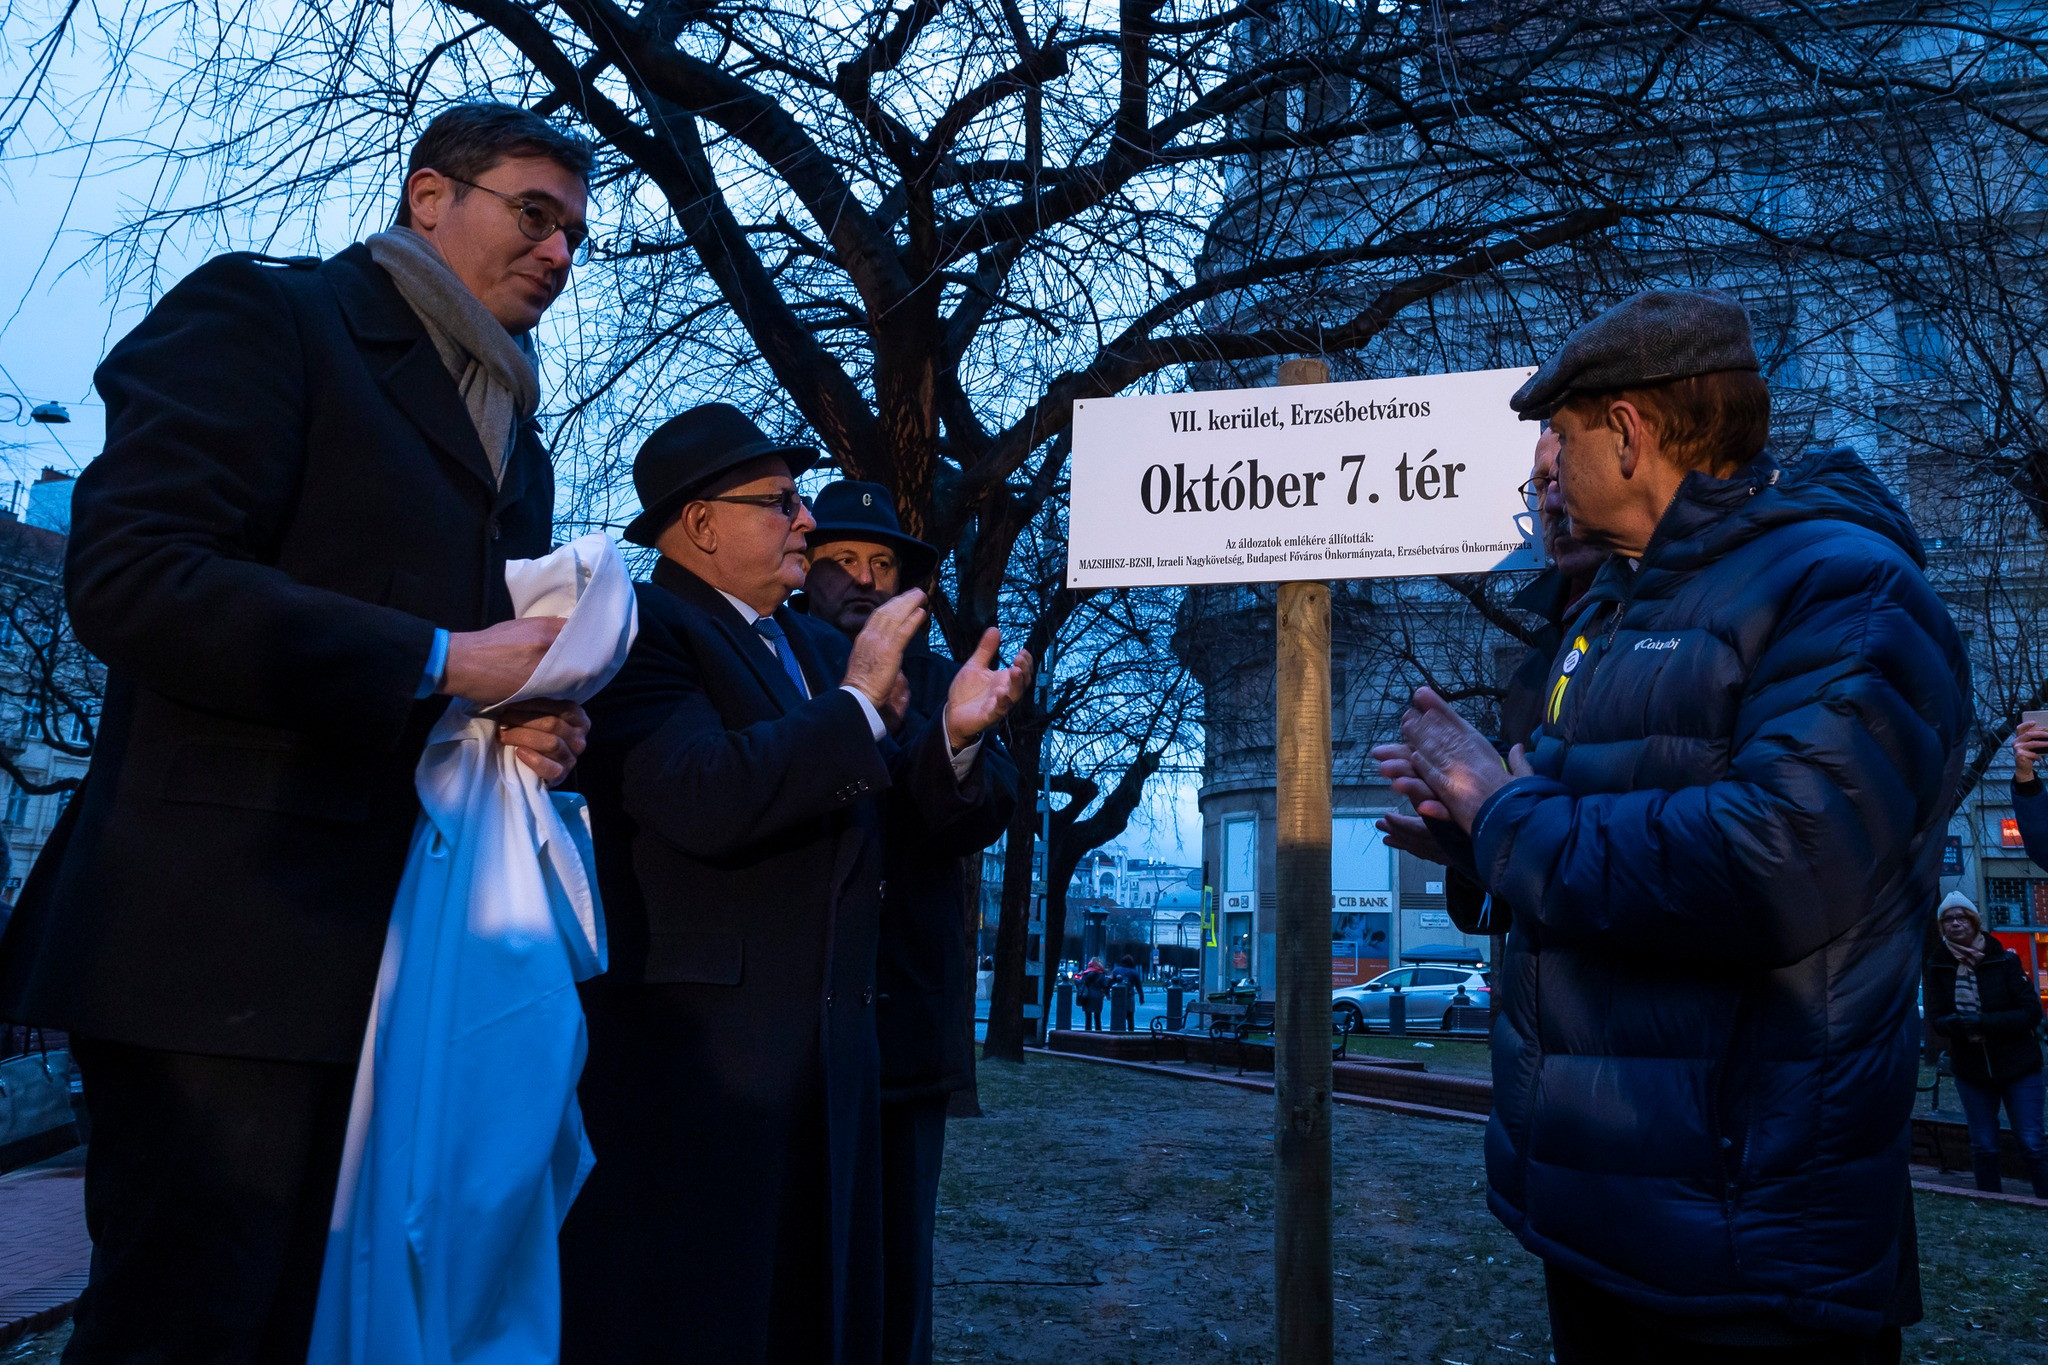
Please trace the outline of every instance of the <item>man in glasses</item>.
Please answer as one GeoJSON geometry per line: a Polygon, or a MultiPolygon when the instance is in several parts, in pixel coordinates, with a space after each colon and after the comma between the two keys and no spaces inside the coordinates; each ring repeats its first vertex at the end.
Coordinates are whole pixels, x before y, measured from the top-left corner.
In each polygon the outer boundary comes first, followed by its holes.
{"type": "Polygon", "coordinates": [[[583,988],[591,1049],[580,1093],[597,1166],[563,1228],[564,1359],[572,1365],[876,1361],[881,1353],[881,1173],[875,995],[886,801],[916,800],[926,840],[975,801],[975,741],[1021,697],[1028,669],[981,666],[977,686],[954,693],[947,723],[889,738],[904,709],[903,651],[925,626],[924,593],[912,589],[875,607],[853,639],[784,605],[806,578],[806,536],[817,525],[794,485],[816,453],[771,440],[734,407],[707,403],[657,428],[637,454],[633,476],[643,509],[624,534],[662,556],[639,594],[640,634],[623,672],[592,704],[592,741],[580,777],[591,809],[611,946],[611,969],[583,988]]]}
{"type": "MultiPolygon", "coordinates": [[[[70,1030],[94,1130],[85,1197],[96,1251],[67,1361],[283,1361],[305,1357],[358,1053],[416,811],[413,774],[429,730],[451,698],[492,704],[516,691],[549,646],[560,621],[512,621],[503,567],[551,546],[551,463],[532,421],[539,393],[526,336],[564,287],[582,228],[590,149],[526,111],[484,103],[443,112],[412,149],[395,227],[326,261],[224,255],[181,281],[113,351],[95,376],[107,404],[106,448],[77,481],[65,586],[78,635],[110,668],[94,768],[43,853],[0,948],[0,1015],[70,1030]]],[[[569,772],[588,723],[572,704],[509,712],[499,737],[550,782],[569,772]]]]}
{"type": "MultiPolygon", "coordinates": [[[[1534,641],[1508,677],[1499,706],[1498,748],[1504,753],[1516,744],[1529,744],[1541,721],[1549,669],[1562,644],[1563,625],[1608,556],[1604,549],[1582,543],[1571,535],[1558,480],[1559,434],[1545,422],[1535,446],[1531,476],[1520,488],[1535,518],[1549,567],[1511,599],[1509,605],[1537,619],[1534,641]]],[[[1389,812],[1377,821],[1390,846],[1448,866],[1446,908],[1461,932],[1487,935],[1491,940],[1490,962],[1500,962],[1511,913],[1505,900],[1490,895],[1471,868],[1464,844],[1444,825],[1431,830],[1419,816],[1389,812]],[[1449,836],[1454,848],[1447,850],[1437,836],[1449,836]]],[[[1497,1007],[1501,996],[1496,991],[1490,998],[1497,1007]]]]}
{"type": "Polygon", "coordinates": [[[1573,615],[1546,681],[1534,745],[1511,752],[1511,766],[1431,689],[1418,689],[1397,743],[1373,751],[1396,793],[1469,839],[1480,880],[1514,908],[1492,1041],[1494,1103],[1486,1144],[1490,1208],[1545,1265],[1556,1361],[1892,1363],[1921,1308],[1907,1164],[1920,1032],[1912,1002],[1970,726],[1969,663],[1903,508],[1851,451],[1811,451],[1786,471],[1767,454],[1771,405],[1744,304],[1717,290],[1651,290],[1624,301],[1578,328],[1510,401],[1523,418],[1551,421],[1571,533],[1611,553],[1573,615]]]}

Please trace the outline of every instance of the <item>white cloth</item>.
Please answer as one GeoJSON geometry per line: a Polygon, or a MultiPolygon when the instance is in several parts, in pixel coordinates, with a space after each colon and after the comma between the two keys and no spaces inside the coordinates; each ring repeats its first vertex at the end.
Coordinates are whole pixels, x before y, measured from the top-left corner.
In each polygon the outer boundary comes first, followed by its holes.
{"type": "MultiPolygon", "coordinates": [[[[587,1040],[574,982],[603,971],[607,949],[581,798],[551,792],[497,737],[492,711],[455,702],[432,731],[415,775],[422,808],[393,914],[357,1077],[308,1365],[531,1365],[559,1358],[557,1230],[592,1161],[575,1096],[587,1040]]],[[[507,564],[506,579],[519,616],[566,616],[566,624],[534,675],[512,699],[588,699],[622,667],[637,628],[636,604],[625,567],[609,539],[593,533],[538,559],[507,564]]]]}

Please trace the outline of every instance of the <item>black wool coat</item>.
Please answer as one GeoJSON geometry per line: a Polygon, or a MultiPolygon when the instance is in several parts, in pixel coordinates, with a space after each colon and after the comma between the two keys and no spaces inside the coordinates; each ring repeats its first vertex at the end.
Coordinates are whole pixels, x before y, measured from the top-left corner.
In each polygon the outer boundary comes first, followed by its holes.
{"type": "Polygon", "coordinates": [[[875,1029],[875,968],[883,889],[882,806],[892,783],[930,787],[923,799],[936,811],[958,799],[944,734],[928,731],[895,772],[857,700],[839,688],[849,646],[841,634],[784,608],[777,613],[813,694],[804,701],[746,620],[701,579],[665,560],[638,590],[640,634],[622,673],[589,705],[594,729],[578,772],[591,809],[610,939],[611,970],[583,987],[591,1050],[579,1093],[597,1164],[563,1229],[565,1362],[870,1362],[880,1355],[879,1063],[875,1029]]]}
{"type": "MultiPolygon", "coordinates": [[[[975,974],[962,860],[977,855],[1005,832],[1017,796],[1017,771],[996,733],[988,732],[960,792],[944,792],[936,810],[917,798],[930,794],[929,786],[905,781],[898,790],[909,798],[890,801],[885,812],[885,879],[878,970],[877,1020],[883,1101],[923,1098],[965,1089],[972,1083],[975,974]]],[[[921,736],[928,727],[943,727],[943,709],[958,665],[921,649],[906,655],[903,666],[912,697],[895,763],[902,766],[922,752],[921,736]]]]}
{"type": "Polygon", "coordinates": [[[1975,970],[1980,1001],[1974,1020],[1966,1020],[1956,1012],[1955,993],[1958,966],[1952,954],[1937,945],[1925,968],[1923,1005],[1932,1028],[1946,1039],[1955,1076],[1986,1087],[1997,1087],[2040,1071],[2044,1063],[2038,1035],[2044,1010],[2022,959],[1993,940],[1975,970]]]}
{"type": "Polygon", "coordinates": [[[243,254],[216,258],[175,286],[109,355],[95,376],[107,404],[107,445],[77,481],[66,569],[67,604],[79,639],[109,666],[108,687],[90,774],[37,863],[0,949],[0,1014],[125,1043],[210,1054],[331,1062],[355,1061],[416,811],[412,770],[446,699],[415,700],[436,627],[467,631],[510,617],[504,562],[549,550],[553,489],[549,458],[531,424],[521,429],[500,488],[458,392],[423,324],[360,244],[327,261],[270,262],[243,254]]]}

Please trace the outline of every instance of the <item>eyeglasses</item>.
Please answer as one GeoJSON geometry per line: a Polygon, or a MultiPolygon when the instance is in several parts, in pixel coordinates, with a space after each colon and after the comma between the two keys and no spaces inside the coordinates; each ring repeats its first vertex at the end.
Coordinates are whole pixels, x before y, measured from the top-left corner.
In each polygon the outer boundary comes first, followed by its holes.
{"type": "Polygon", "coordinates": [[[516,210],[518,226],[523,236],[534,243],[544,243],[559,231],[563,236],[573,263],[581,265],[589,259],[589,232],[586,224],[569,222],[562,218],[558,209],[547,202],[508,194],[438,171],[444,178],[497,197],[516,210]]]}
{"type": "Polygon", "coordinates": [[[774,510],[787,521],[793,522],[801,509],[807,506],[801,494],[795,489],[786,489],[775,493],[751,495],[727,495],[701,498],[696,500],[713,503],[733,503],[753,506],[774,510]]]}
{"type": "Polygon", "coordinates": [[[1532,505],[1539,504],[1544,492],[1555,483],[1554,479],[1537,479],[1532,477],[1519,486],[1518,491],[1526,501],[1532,505]]]}

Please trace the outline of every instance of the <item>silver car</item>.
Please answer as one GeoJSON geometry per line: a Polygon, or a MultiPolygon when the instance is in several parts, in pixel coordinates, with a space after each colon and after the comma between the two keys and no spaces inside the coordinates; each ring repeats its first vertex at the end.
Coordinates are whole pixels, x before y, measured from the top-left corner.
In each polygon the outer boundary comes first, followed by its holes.
{"type": "Polygon", "coordinates": [[[1388,1027],[1389,1001],[1397,992],[1405,996],[1408,1027],[1450,1029],[1453,1004],[1483,1009],[1490,1003],[1490,982],[1485,971],[1467,966],[1420,964],[1394,968],[1362,984],[1333,990],[1333,1009],[1339,1012],[1350,1011],[1353,1031],[1388,1027]],[[1461,987],[1467,999],[1455,1000],[1461,987]]]}

